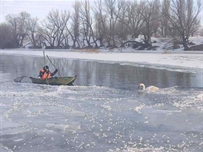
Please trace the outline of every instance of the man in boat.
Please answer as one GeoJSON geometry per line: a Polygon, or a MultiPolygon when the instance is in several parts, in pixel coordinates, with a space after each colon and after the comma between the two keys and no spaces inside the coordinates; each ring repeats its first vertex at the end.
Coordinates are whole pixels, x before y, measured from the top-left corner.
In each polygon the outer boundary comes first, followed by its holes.
{"type": "Polygon", "coordinates": [[[58,71],[56,68],[55,70],[52,74],[49,70],[49,68],[47,65],[45,66],[41,69],[39,73],[39,77],[43,80],[44,79],[48,79],[55,75],[58,71]]]}

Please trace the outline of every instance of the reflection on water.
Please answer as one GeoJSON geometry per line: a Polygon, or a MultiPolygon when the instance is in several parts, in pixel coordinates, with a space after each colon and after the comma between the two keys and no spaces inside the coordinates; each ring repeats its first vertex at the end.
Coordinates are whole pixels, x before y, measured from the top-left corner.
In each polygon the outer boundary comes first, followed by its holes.
{"type": "MultiPolygon", "coordinates": [[[[163,88],[175,86],[186,87],[203,87],[202,78],[202,74],[200,73],[194,74],[196,73],[177,72],[165,70],[155,69],[143,67],[138,67],[126,65],[104,63],[100,63],[92,61],[66,60],[68,59],[52,59],[52,61],[58,69],[62,76],[72,76],[77,75],[77,78],[74,84],[82,86],[90,86],[94,85],[99,86],[106,86],[114,88],[129,89],[136,89],[139,83],[143,83],[147,86],[150,85],[154,85],[163,88]]],[[[0,59],[1,81],[12,81],[15,77],[24,76],[28,76],[37,77],[39,71],[44,65],[44,59],[39,57],[15,56],[11,56],[3,55],[0,59]]],[[[49,65],[51,71],[54,71],[54,68],[48,60],[46,60],[46,64],[49,65]]]]}

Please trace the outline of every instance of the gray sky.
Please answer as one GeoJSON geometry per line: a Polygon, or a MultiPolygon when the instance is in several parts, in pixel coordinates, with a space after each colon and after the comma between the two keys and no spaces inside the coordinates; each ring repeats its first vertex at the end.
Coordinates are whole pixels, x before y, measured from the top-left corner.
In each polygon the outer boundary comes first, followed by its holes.
{"type": "Polygon", "coordinates": [[[4,22],[5,20],[5,16],[9,14],[17,14],[23,11],[25,11],[29,13],[32,17],[36,17],[41,20],[45,19],[46,15],[48,15],[49,11],[53,10],[51,9],[66,10],[71,10],[72,8],[72,6],[75,0],[0,0],[0,22],[4,22]]]}
{"type": "MultiPolygon", "coordinates": [[[[46,19],[45,18],[52,9],[65,10],[71,10],[72,8],[72,6],[75,1],[76,0],[0,0],[0,22],[4,22],[5,20],[5,16],[9,14],[17,14],[23,11],[25,11],[29,13],[32,17],[36,17],[40,20],[46,19]]],[[[203,10],[200,15],[201,17],[201,22],[203,25],[203,10]]],[[[88,1],[92,2],[95,0],[90,0],[88,1]]],[[[82,1],[84,0],[79,0],[82,1]]]]}

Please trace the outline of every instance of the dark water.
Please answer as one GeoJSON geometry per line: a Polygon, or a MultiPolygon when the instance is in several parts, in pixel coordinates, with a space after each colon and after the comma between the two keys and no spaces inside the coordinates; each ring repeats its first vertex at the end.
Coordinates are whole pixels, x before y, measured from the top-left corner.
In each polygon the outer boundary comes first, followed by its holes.
{"type": "MultiPolygon", "coordinates": [[[[0,108],[1,112],[0,121],[0,152],[34,152],[38,151],[47,152],[117,152],[177,152],[181,151],[186,152],[201,152],[203,149],[203,124],[202,120],[203,110],[203,105],[202,73],[197,73],[175,72],[165,70],[161,70],[123,65],[74,60],[56,59],[52,60],[62,76],[78,76],[73,86],[58,86],[40,85],[32,84],[28,78],[24,78],[21,83],[14,83],[13,79],[20,76],[29,76],[36,77],[40,69],[44,64],[43,58],[22,56],[10,56],[4,55],[0,57],[0,108]],[[137,85],[141,82],[150,85],[154,85],[162,88],[157,92],[137,92],[137,85]]],[[[46,60],[52,72],[54,70],[53,66],[46,60]]]]}
{"type": "MultiPolygon", "coordinates": [[[[155,69],[144,67],[138,67],[126,65],[104,63],[100,63],[92,61],[66,60],[68,59],[52,59],[52,61],[58,69],[60,74],[63,76],[72,76],[77,75],[77,79],[74,85],[86,86],[90,86],[94,85],[99,86],[105,86],[115,88],[132,90],[133,89],[137,89],[137,85],[140,83],[144,83],[146,86],[153,85],[163,88],[171,87],[175,86],[184,87],[203,87],[202,78],[203,80],[203,75],[201,72],[197,73],[182,72],[163,70],[159,69],[155,69]]],[[[0,69],[4,74],[7,73],[6,80],[11,81],[15,78],[20,76],[37,77],[39,71],[44,65],[44,59],[37,57],[31,57],[23,56],[25,57],[9,56],[4,55],[0,57],[0,69]]],[[[54,68],[46,58],[46,64],[50,66],[51,71],[54,71],[54,68]]],[[[4,82],[4,78],[2,77],[2,78],[4,82]]]]}

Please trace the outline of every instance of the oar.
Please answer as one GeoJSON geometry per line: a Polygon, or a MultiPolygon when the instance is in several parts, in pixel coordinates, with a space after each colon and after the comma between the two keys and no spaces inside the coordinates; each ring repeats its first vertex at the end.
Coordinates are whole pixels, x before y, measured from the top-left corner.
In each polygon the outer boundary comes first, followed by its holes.
{"type": "MultiPolygon", "coordinates": [[[[48,55],[46,55],[48,59],[55,69],[57,69],[50,59],[48,55]]],[[[59,76],[61,76],[59,70],[58,72],[59,76]]]]}

